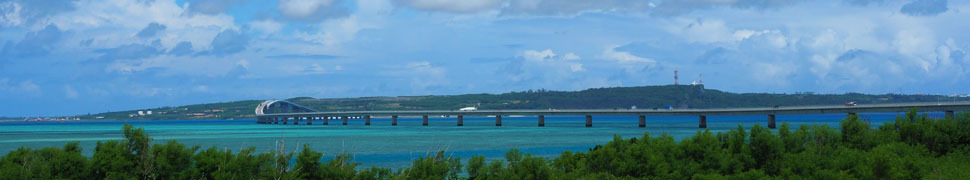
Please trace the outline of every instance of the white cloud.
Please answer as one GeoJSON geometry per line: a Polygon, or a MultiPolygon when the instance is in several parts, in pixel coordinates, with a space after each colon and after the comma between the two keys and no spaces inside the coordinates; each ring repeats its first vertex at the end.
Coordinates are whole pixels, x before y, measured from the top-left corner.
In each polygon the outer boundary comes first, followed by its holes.
{"type": "Polygon", "coordinates": [[[426,91],[429,87],[443,85],[449,83],[449,79],[446,76],[446,69],[442,67],[436,66],[427,61],[417,61],[413,62],[409,62],[402,68],[393,68],[396,69],[384,74],[389,76],[410,78],[410,86],[413,90],[420,91],[426,91]]]}
{"type": "Polygon", "coordinates": [[[21,5],[15,2],[7,1],[9,2],[0,2],[0,25],[7,26],[15,26],[24,23],[24,19],[21,16],[21,12],[22,8],[21,5]]]}
{"type": "Polygon", "coordinates": [[[69,98],[70,99],[77,99],[79,96],[79,94],[75,88],[69,85],[65,85],[64,88],[65,93],[65,97],[69,98]]]}
{"type": "Polygon", "coordinates": [[[672,23],[664,29],[671,33],[682,37],[691,43],[716,44],[716,45],[733,47],[744,41],[754,39],[762,40],[775,48],[783,48],[787,47],[791,40],[779,30],[765,29],[760,30],[754,29],[743,29],[729,27],[725,21],[716,19],[698,19],[676,18],[668,23],[672,23]]]}
{"type": "Polygon", "coordinates": [[[327,20],[318,24],[318,29],[311,32],[297,32],[293,36],[302,40],[321,44],[330,49],[337,49],[341,44],[355,40],[359,31],[367,29],[381,29],[384,23],[384,19],[390,12],[391,6],[386,1],[374,0],[362,0],[357,3],[357,10],[348,16],[343,18],[327,20]]]}
{"type": "Polygon", "coordinates": [[[563,56],[563,60],[578,60],[582,58],[577,55],[573,53],[568,53],[563,56]]]}
{"type": "Polygon", "coordinates": [[[18,94],[35,95],[41,95],[41,87],[30,80],[26,80],[18,82],[13,82],[7,78],[2,78],[0,81],[0,92],[4,92],[18,94]]]}
{"type": "Polygon", "coordinates": [[[265,19],[261,20],[257,20],[249,22],[250,27],[257,30],[264,32],[262,33],[271,34],[275,34],[279,32],[282,28],[283,24],[280,23],[271,19],[265,19]]]}
{"type": "Polygon", "coordinates": [[[733,42],[738,40],[736,35],[730,28],[726,26],[724,21],[720,20],[707,20],[699,19],[677,18],[673,20],[673,24],[667,27],[667,31],[685,38],[689,42],[712,43],[729,42],[733,42]]]}
{"type": "Polygon", "coordinates": [[[409,62],[406,66],[407,68],[420,73],[426,73],[430,74],[439,75],[443,74],[446,70],[444,68],[432,66],[431,62],[425,61],[421,61],[417,62],[409,62]]]}
{"type": "Polygon", "coordinates": [[[610,46],[604,50],[601,56],[605,59],[624,64],[639,63],[648,64],[646,65],[652,66],[656,64],[655,60],[648,58],[641,57],[633,55],[628,52],[616,51],[614,50],[619,46],[610,46]]]}
{"type": "Polygon", "coordinates": [[[332,5],[336,1],[332,0],[280,0],[278,6],[281,14],[285,16],[294,17],[299,17],[299,18],[311,16],[315,14],[319,10],[325,8],[332,5]]]}
{"type": "Polygon", "coordinates": [[[236,65],[246,69],[250,68],[249,67],[249,61],[248,61],[244,59],[242,60],[240,60],[236,62],[236,65]]]}
{"type": "Polygon", "coordinates": [[[78,11],[65,12],[49,18],[49,22],[66,31],[72,31],[79,34],[84,34],[83,39],[96,39],[91,47],[102,48],[110,48],[139,41],[130,38],[146,26],[148,22],[155,22],[166,27],[164,35],[159,38],[165,49],[170,49],[180,42],[185,41],[191,42],[195,49],[209,49],[212,39],[219,33],[227,29],[238,30],[233,17],[225,14],[209,15],[205,14],[185,15],[188,11],[171,1],[156,1],[152,3],[143,3],[135,1],[119,0],[111,0],[107,2],[99,0],[81,0],[76,3],[78,11]]]}
{"type": "Polygon", "coordinates": [[[581,59],[581,57],[571,52],[563,55],[559,55],[555,53],[550,49],[546,49],[541,51],[533,50],[527,50],[522,52],[521,57],[526,60],[533,61],[541,62],[562,61],[568,61],[577,60],[581,59]]]}
{"type": "Polygon", "coordinates": [[[438,11],[462,13],[481,12],[479,11],[491,10],[500,7],[505,0],[396,0],[395,2],[417,9],[423,10],[438,11]]]}
{"type": "Polygon", "coordinates": [[[527,50],[522,53],[523,58],[527,60],[534,61],[550,61],[557,56],[556,55],[551,49],[547,49],[542,51],[531,50],[527,50]]]}
{"type": "Polygon", "coordinates": [[[316,63],[314,63],[309,66],[307,66],[304,70],[304,74],[321,74],[326,73],[325,69],[323,67],[316,63]]]}
{"type": "Polygon", "coordinates": [[[583,67],[583,65],[581,64],[575,63],[577,64],[570,64],[570,70],[573,72],[579,72],[586,71],[583,67]]]}
{"type": "Polygon", "coordinates": [[[197,92],[211,92],[211,91],[208,86],[204,85],[198,85],[194,87],[193,90],[197,92]]]}

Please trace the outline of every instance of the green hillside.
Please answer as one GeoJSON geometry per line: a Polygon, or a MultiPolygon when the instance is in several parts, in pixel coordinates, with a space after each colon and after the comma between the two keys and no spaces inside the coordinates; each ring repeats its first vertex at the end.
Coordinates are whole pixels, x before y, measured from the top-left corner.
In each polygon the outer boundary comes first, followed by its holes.
{"type": "MultiPolygon", "coordinates": [[[[740,107],[796,106],[815,105],[837,105],[852,101],[862,104],[917,102],[966,101],[970,98],[950,97],[938,95],[908,95],[894,94],[872,95],[855,93],[839,94],[818,94],[808,93],[786,94],[754,93],[733,93],[710,89],[706,89],[701,85],[668,85],[664,86],[651,86],[596,88],[579,91],[566,91],[532,90],[499,94],[475,94],[436,96],[369,97],[351,98],[335,98],[319,99],[307,97],[292,98],[287,100],[321,111],[393,110],[449,110],[478,105],[480,109],[597,109],[629,108],[633,106],[643,109],[671,106],[677,108],[717,108],[740,107]]],[[[124,111],[81,116],[84,120],[97,119],[229,119],[252,118],[254,109],[262,100],[240,101],[124,111]],[[142,111],[144,115],[139,115],[138,111],[142,111]],[[146,114],[150,109],[151,115],[146,114]]]]}

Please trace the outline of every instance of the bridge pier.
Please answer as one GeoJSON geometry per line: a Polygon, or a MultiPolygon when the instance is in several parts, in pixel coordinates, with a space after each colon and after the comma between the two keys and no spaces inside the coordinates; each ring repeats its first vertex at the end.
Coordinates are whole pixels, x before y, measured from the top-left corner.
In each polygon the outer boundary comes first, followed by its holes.
{"type": "Polygon", "coordinates": [[[458,115],[457,118],[457,126],[463,126],[463,115],[458,115]]]}
{"type": "Polygon", "coordinates": [[[283,119],[283,124],[288,124],[288,121],[289,117],[285,117],[281,118],[283,119]]]}
{"type": "Polygon", "coordinates": [[[398,125],[397,118],[398,120],[398,116],[397,115],[393,115],[391,116],[392,124],[390,125],[394,126],[398,125]]]}
{"type": "Polygon", "coordinates": [[[328,125],[329,117],[325,116],[322,117],[323,121],[323,125],[328,125]]]}
{"type": "Polygon", "coordinates": [[[590,115],[586,115],[586,120],[585,127],[592,127],[592,116],[590,115]]]}
{"type": "Polygon", "coordinates": [[[348,125],[348,118],[347,116],[343,116],[341,117],[342,121],[342,125],[348,125]]]}
{"type": "Polygon", "coordinates": [[[496,121],[495,126],[502,126],[502,117],[503,116],[499,115],[494,116],[496,117],[496,121]]]}
{"type": "Polygon", "coordinates": [[[422,126],[428,126],[428,117],[427,115],[423,115],[422,118],[422,126]]]}
{"type": "Polygon", "coordinates": [[[371,125],[371,117],[370,115],[366,115],[365,117],[364,115],[365,121],[365,125],[371,125]]]}
{"type": "Polygon", "coordinates": [[[273,119],[273,124],[279,124],[279,119],[280,118],[276,117],[271,118],[273,119]]]}
{"type": "Polygon", "coordinates": [[[544,123],[545,119],[544,115],[538,115],[538,127],[544,127],[545,123],[545,121],[544,123]]]}
{"type": "Polygon", "coordinates": [[[314,117],[310,116],[308,116],[307,115],[306,120],[307,125],[312,125],[312,121],[314,117]]]}
{"type": "Polygon", "coordinates": [[[768,115],[768,127],[771,129],[775,129],[776,127],[776,115],[772,114],[768,115]]]}
{"type": "Polygon", "coordinates": [[[955,118],[954,113],[955,112],[951,110],[947,110],[946,112],[945,110],[945,119],[953,119],[955,118]]]}
{"type": "Polygon", "coordinates": [[[700,115],[699,118],[699,128],[707,128],[706,115],[700,115]]]}
{"type": "Polygon", "coordinates": [[[294,119],[294,125],[299,125],[299,121],[300,121],[302,117],[296,116],[292,118],[294,119]]]}
{"type": "Polygon", "coordinates": [[[638,119],[638,127],[642,128],[646,127],[645,117],[644,115],[640,115],[638,119]]]}

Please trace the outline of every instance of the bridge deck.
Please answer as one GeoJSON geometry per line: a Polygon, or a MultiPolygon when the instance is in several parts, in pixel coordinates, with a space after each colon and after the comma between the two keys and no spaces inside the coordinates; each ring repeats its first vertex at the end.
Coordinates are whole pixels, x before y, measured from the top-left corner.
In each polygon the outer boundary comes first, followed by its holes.
{"type": "Polygon", "coordinates": [[[795,114],[816,114],[849,113],[894,112],[906,112],[915,107],[921,112],[970,111],[970,102],[940,102],[938,103],[911,103],[889,104],[879,104],[848,106],[841,105],[833,106],[808,106],[786,107],[740,108],[700,109],[600,109],[568,109],[560,110],[556,109],[540,110],[483,110],[469,111],[447,110],[405,111],[345,111],[323,112],[282,113],[268,114],[257,114],[257,117],[292,117],[296,116],[303,117],[342,116],[439,116],[446,115],[455,116],[459,115],[468,116],[475,116],[516,115],[531,116],[544,115],[548,116],[561,115],[618,115],[641,116],[704,116],[727,115],[772,115],[795,114]]]}

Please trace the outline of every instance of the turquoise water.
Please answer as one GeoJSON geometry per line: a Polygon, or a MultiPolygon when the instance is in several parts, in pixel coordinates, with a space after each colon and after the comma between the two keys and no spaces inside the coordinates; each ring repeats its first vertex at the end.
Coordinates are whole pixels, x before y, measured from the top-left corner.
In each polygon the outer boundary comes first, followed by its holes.
{"type": "MultiPolygon", "coordinates": [[[[665,132],[679,140],[693,135],[698,131],[697,116],[673,116],[647,117],[647,128],[638,128],[636,116],[593,116],[593,127],[585,127],[585,116],[547,116],[546,127],[537,127],[536,117],[503,117],[503,126],[495,127],[493,117],[465,117],[465,126],[457,127],[455,118],[431,118],[428,126],[421,126],[421,118],[400,118],[398,126],[390,126],[390,119],[372,119],[372,125],[366,127],[361,119],[350,120],[350,126],[339,125],[339,121],[331,120],[330,125],[323,125],[319,120],[312,125],[255,124],[256,120],[172,120],[150,121],[88,121],[66,122],[0,122],[0,152],[5,153],[23,146],[32,148],[59,147],[71,141],[79,141],[84,149],[83,154],[90,156],[97,141],[122,139],[121,128],[125,122],[145,129],[158,144],[173,139],[189,145],[230,149],[236,151],[243,148],[254,147],[261,152],[274,149],[277,142],[283,142],[286,151],[296,151],[300,144],[310,144],[311,148],[330,156],[341,153],[349,153],[365,167],[376,166],[395,168],[408,166],[412,160],[438,150],[445,150],[452,155],[467,159],[474,155],[484,155],[489,159],[500,159],[509,148],[518,148],[524,152],[545,157],[556,157],[564,151],[584,151],[596,145],[603,144],[613,139],[614,134],[625,138],[642,136],[645,131],[655,136],[665,132]]],[[[766,126],[767,116],[708,116],[708,128],[715,132],[721,132],[741,125],[748,127],[758,124],[766,126]]],[[[845,114],[823,114],[819,115],[777,115],[777,125],[786,122],[796,127],[801,124],[825,124],[836,128],[845,114]]],[[[894,119],[899,114],[893,113],[859,114],[877,126],[894,119]]],[[[930,113],[930,117],[941,118],[942,114],[930,113]]]]}

